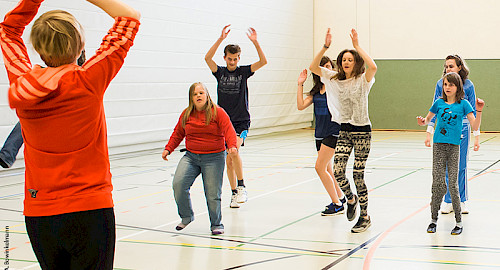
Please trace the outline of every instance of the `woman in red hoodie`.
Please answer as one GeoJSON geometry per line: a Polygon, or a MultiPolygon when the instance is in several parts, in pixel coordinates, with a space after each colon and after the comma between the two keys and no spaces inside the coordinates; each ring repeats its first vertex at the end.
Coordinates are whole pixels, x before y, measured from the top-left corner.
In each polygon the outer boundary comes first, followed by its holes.
{"type": "Polygon", "coordinates": [[[198,82],[191,85],[189,92],[189,105],[182,113],[176,126],[162,154],[164,161],[168,157],[184,138],[187,151],[178,164],[173,181],[174,196],[178,207],[178,213],[182,221],[176,226],[176,230],[183,230],[194,218],[190,196],[190,189],[196,178],[201,172],[210,219],[212,235],[224,234],[224,227],[222,223],[221,206],[221,198],[222,184],[226,153],[226,145],[230,156],[237,154],[235,131],[226,112],[212,101],[206,88],[202,83],[198,82]]]}

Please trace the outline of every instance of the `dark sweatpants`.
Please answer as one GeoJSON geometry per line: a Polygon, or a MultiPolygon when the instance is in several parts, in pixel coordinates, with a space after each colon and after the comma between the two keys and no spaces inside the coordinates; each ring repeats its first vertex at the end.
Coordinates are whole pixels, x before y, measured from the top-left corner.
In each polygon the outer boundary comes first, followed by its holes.
{"type": "Polygon", "coordinates": [[[116,234],[115,229],[115,220],[113,208],[101,209],[41,217],[25,217],[26,226],[32,247],[42,269],[96,269],[111,270],[113,266],[116,234]]]}

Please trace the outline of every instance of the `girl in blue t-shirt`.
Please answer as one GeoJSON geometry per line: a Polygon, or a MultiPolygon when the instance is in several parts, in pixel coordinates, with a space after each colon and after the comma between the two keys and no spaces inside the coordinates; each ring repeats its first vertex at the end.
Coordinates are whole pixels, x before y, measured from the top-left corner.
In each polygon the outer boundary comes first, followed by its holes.
{"type": "MultiPolygon", "coordinates": [[[[332,202],[326,206],[324,211],[321,212],[321,215],[326,216],[336,215],[344,212],[344,204],[346,201],[338,184],[334,176],[332,164],[332,159],[335,153],[335,149],[340,129],[340,124],[333,122],[327,105],[326,94],[326,90],[324,85],[320,80],[319,76],[313,74],[313,80],[314,84],[311,90],[305,98],[303,96],[303,85],[307,78],[307,71],[305,68],[300,74],[298,79],[297,100],[297,109],[304,110],[312,104],[314,104],[315,128],[316,147],[318,154],[315,166],[316,171],[332,202]]],[[[323,56],[320,63],[320,66],[333,70],[334,65],[330,58],[323,56]]]]}
{"type": "MultiPolygon", "coordinates": [[[[469,212],[466,202],[468,199],[467,170],[467,166],[469,154],[469,146],[471,126],[465,115],[462,124],[462,131],[460,147],[459,169],[458,178],[459,195],[460,197],[462,214],[468,214],[469,212]]],[[[458,55],[448,55],[445,59],[443,75],[450,72],[455,72],[460,75],[463,84],[464,94],[465,92],[464,99],[469,101],[475,112],[475,103],[476,97],[474,85],[470,79],[468,79],[469,69],[465,61],[458,55]]],[[[444,202],[439,211],[443,214],[448,214],[454,211],[451,202],[450,192],[447,192],[444,198],[444,202]]],[[[442,97],[443,83],[442,77],[436,84],[433,102],[442,97]]],[[[434,127],[436,120],[435,116],[428,125],[427,132],[427,140],[429,140],[434,131],[434,127]]],[[[479,147],[479,136],[475,136],[474,141],[474,148],[476,152],[479,147]]],[[[446,181],[448,181],[448,176],[446,176],[446,181]]]]}
{"type": "MultiPolygon", "coordinates": [[[[443,80],[443,91],[442,98],[435,101],[429,111],[428,115],[424,118],[421,116],[417,116],[418,124],[422,126],[428,124],[435,115],[438,119],[433,138],[434,142],[433,147],[433,173],[431,208],[431,222],[427,229],[428,233],[436,233],[438,213],[443,197],[447,191],[447,187],[445,179],[446,171],[448,169],[449,187],[453,208],[455,215],[456,225],[451,232],[452,235],[457,235],[461,233],[463,229],[461,218],[461,209],[458,188],[458,175],[459,155],[460,139],[462,131],[462,120],[465,115],[473,127],[471,128],[477,133],[479,129],[484,102],[480,99],[476,99],[476,109],[477,119],[474,115],[472,106],[469,101],[463,99],[464,93],[462,81],[459,75],[453,71],[444,75],[443,80]]],[[[430,148],[430,139],[425,139],[425,145],[430,148]]]]}

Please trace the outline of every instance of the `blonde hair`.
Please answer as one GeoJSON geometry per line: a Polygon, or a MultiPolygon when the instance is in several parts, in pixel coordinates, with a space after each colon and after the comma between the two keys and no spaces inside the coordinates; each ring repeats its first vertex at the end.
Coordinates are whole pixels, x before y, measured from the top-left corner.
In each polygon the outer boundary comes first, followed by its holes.
{"type": "Polygon", "coordinates": [[[52,10],[43,14],[34,22],[30,36],[30,40],[34,48],[40,55],[43,61],[50,67],[56,67],[67,64],[73,63],[80,55],[85,43],[83,31],[83,28],[73,15],[63,10],[52,10]]]}
{"type": "Polygon", "coordinates": [[[194,91],[197,86],[200,85],[203,87],[207,96],[207,101],[204,108],[205,113],[206,117],[206,123],[205,123],[207,126],[216,118],[217,114],[216,106],[212,100],[206,87],[203,83],[199,82],[195,82],[190,86],[189,91],[189,103],[188,107],[184,110],[184,114],[182,118],[182,125],[184,129],[188,120],[191,115],[196,109],[193,101],[194,91]]]}

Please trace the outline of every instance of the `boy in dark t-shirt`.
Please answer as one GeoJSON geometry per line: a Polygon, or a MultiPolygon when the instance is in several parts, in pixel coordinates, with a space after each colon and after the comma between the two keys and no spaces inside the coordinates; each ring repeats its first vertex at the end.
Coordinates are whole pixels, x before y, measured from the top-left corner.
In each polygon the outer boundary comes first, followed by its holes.
{"type": "MultiPolygon", "coordinates": [[[[218,105],[222,107],[228,114],[235,129],[237,134],[237,148],[239,149],[247,135],[250,124],[250,117],[248,103],[248,92],[247,79],[253,75],[255,71],[267,64],[266,58],[257,40],[257,34],[254,28],[249,28],[247,35],[250,40],[254,45],[259,56],[259,61],[251,65],[242,66],[238,66],[241,50],[238,45],[227,45],[224,50],[224,59],[227,67],[219,66],[212,59],[221,43],[226,38],[230,31],[230,25],[226,25],[223,29],[221,35],[205,56],[205,61],[216,78],[218,83],[217,91],[218,95],[218,105]]],[[[243,173],[241,157],[238,153],[232,158],[228,156],[226,160],[227,170],[227,175],[230,182],[232,192],[230,208],[239,208],[239,203],[243,203],[247,201],[247,194],[243,179],[243,173]]]]}

